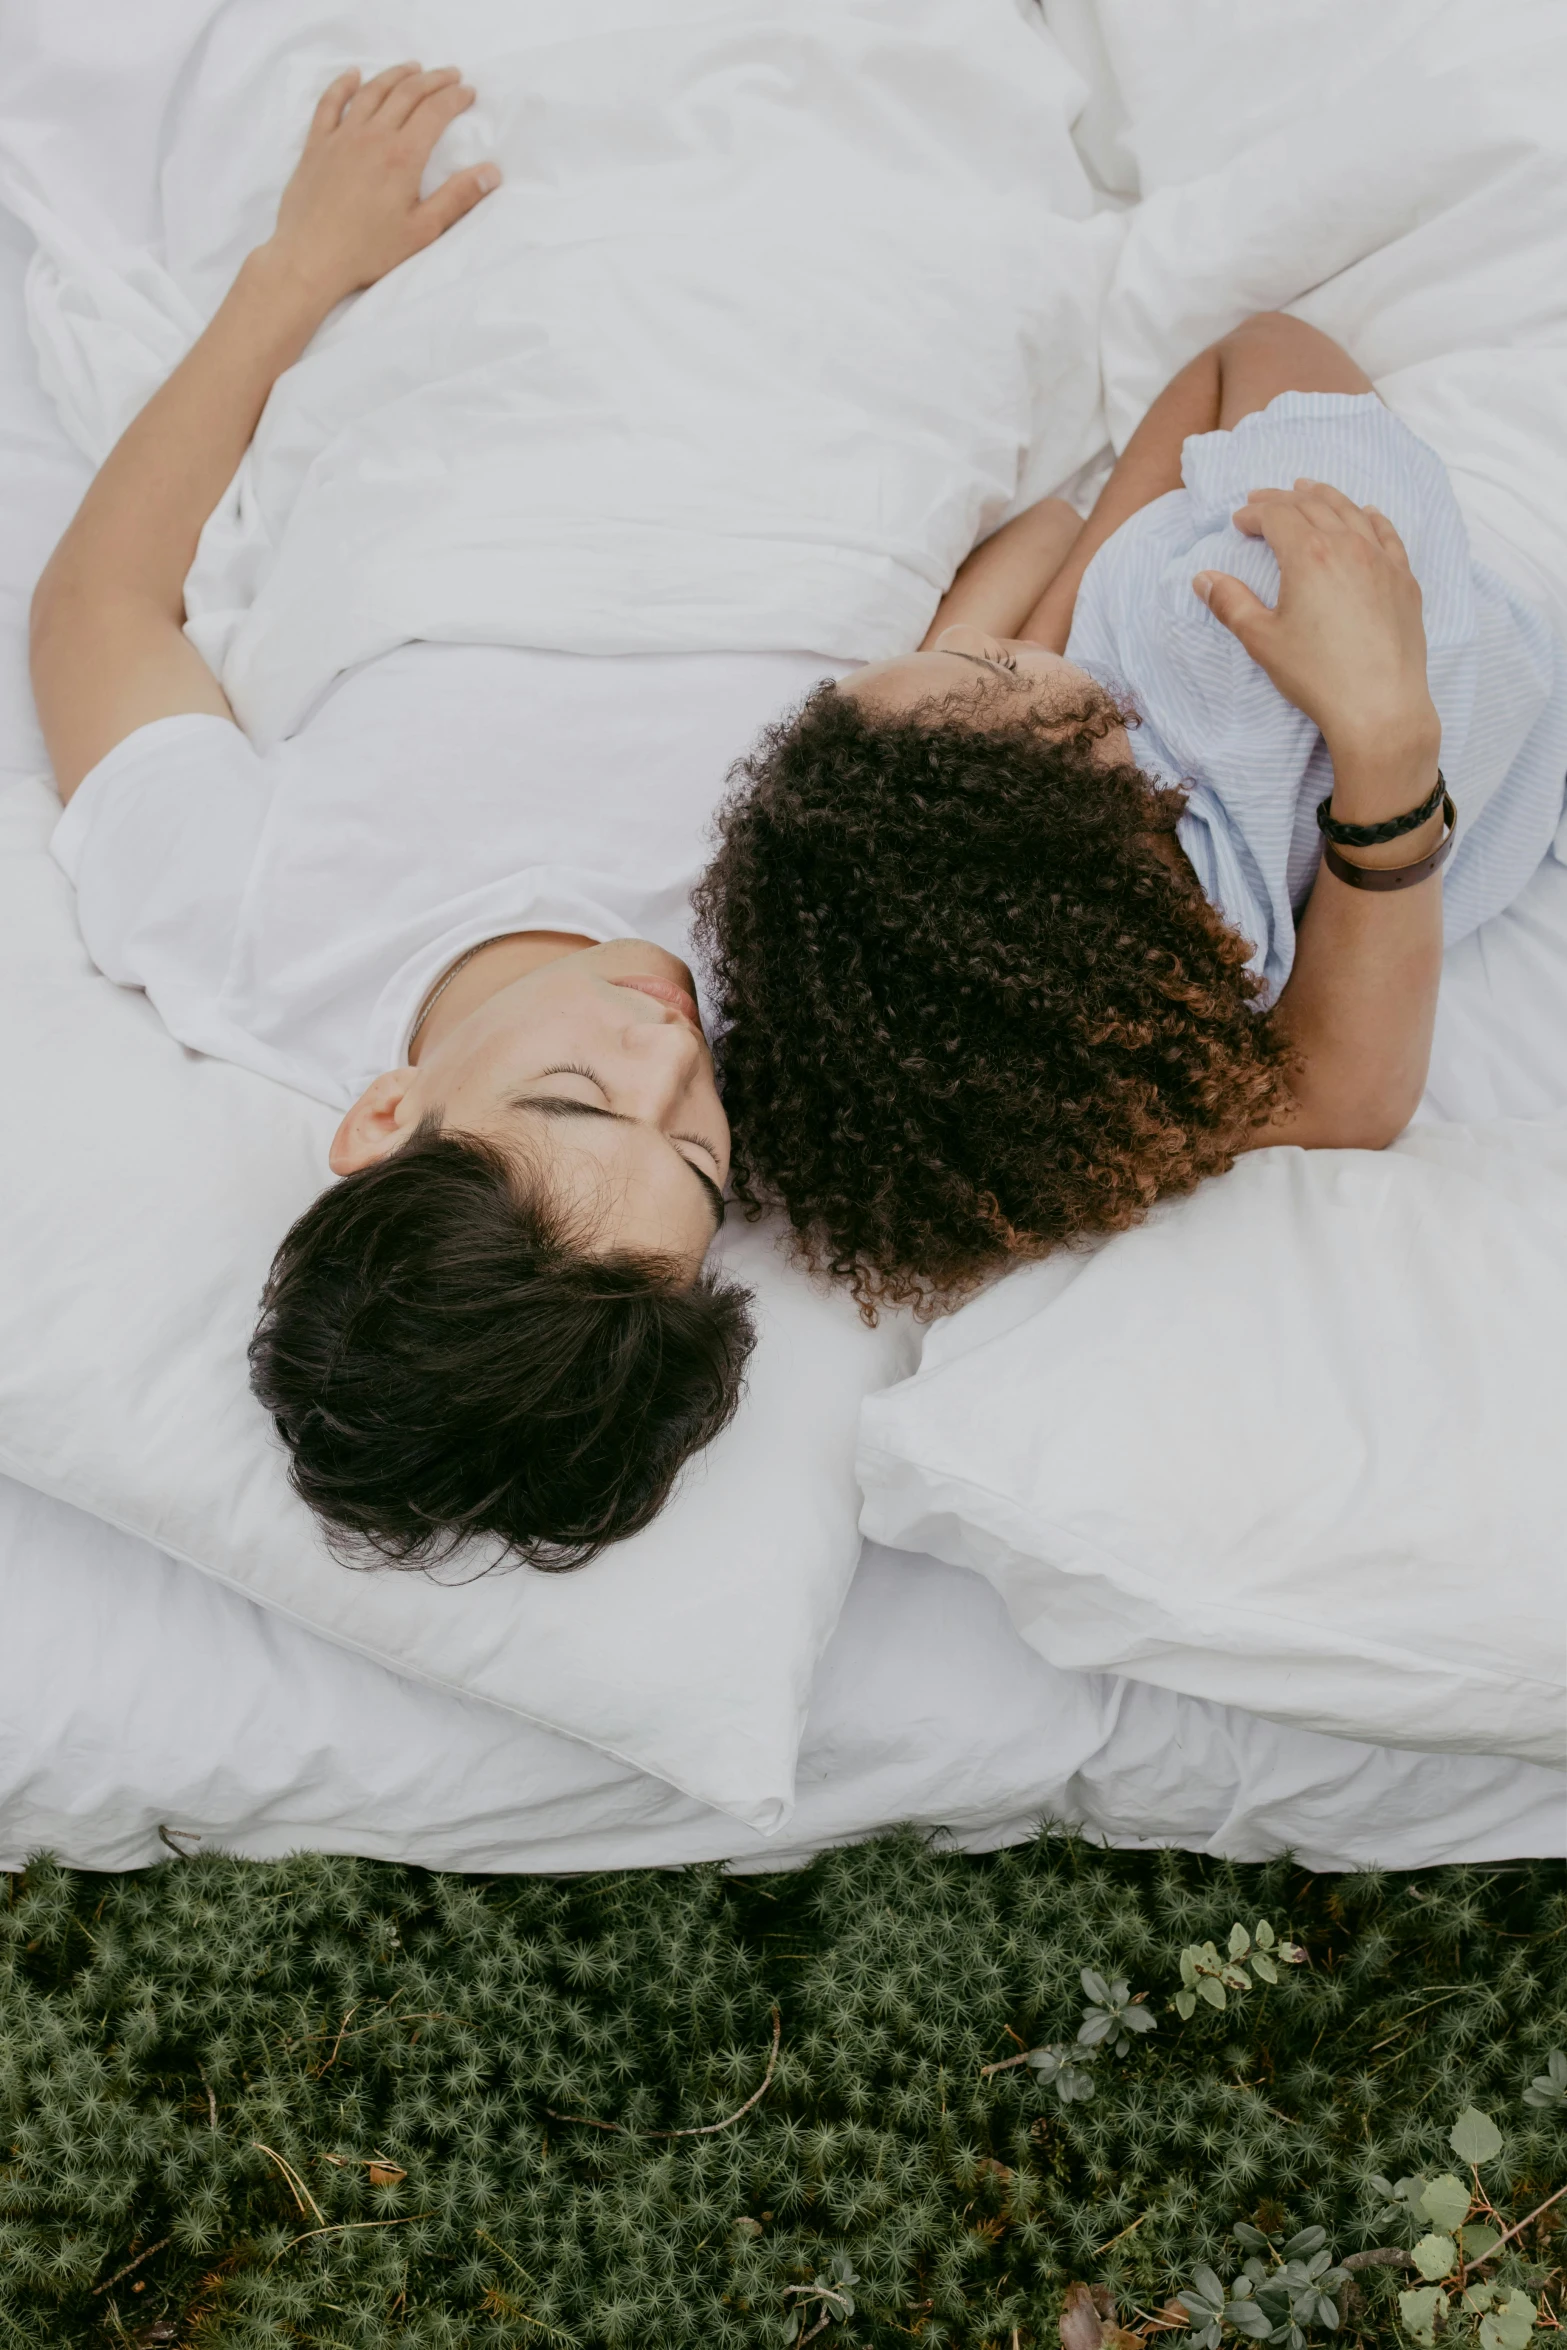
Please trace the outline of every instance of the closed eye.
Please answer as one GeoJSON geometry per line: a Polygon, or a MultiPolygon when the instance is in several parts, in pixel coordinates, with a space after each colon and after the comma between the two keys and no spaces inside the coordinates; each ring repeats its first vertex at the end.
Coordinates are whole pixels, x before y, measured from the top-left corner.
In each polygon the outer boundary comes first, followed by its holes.
{"type": "Polygon", "coordinates": [[[996,667],[1017,674],[1019,665],[1014,655],[1000,652],[986,656],[975,655],[952,647],[938,648],[949,656],[966,660],[978,665],[996,667]]]}
{"type": "MultiPolygon", "coordinates": [[[[585,1115],[610,1118],[622,1123],[635,1123],[610,1110],[560,1097],[520,1095],[513,1099],[511,1107],[554,1116],[585,1115]]],[[[726,1204],[720,1184],[681,1152],[676,1153],[703,1187],[713,1214],[715,1229],[723,1225],[726,1217],[726,1204]]],[[[593,1085],[608,1098],[608,1090],[592,1071],[578,1064],[558,1064],[540,1073],[541,1077],[572,1075],[593,1085]]],[[[713,1159],[715,1170],[721,1163],[717,1150],[708,1139],[687,1133],[666,1136],[672,1146],[685,1141],[706,1152],[713,1159]]]]}
{"type": "MultiPolygon", "coordinates": [[[[553,1066],[540,1073],[542,1077],[564,1074],[579,1077],[594,1085],[608,1100],[608,1090],[594,1072],[579,1064],[564,1064],[553,1066]]],[[[688,1143],[703,1151],[713,1160],[715,1167],[721,1164],[720,1155],[715,1145],[707,1138],[694,1133],[676,1132],[669,1136],[670,1141],[688,1143]]]]}

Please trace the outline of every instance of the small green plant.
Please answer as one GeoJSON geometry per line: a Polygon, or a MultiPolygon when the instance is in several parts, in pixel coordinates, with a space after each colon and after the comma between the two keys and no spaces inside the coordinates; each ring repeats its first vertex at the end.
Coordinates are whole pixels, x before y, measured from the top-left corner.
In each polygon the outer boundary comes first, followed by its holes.
{"type": "Polygon", "coordinates": [[[855,2303],[851,2288],[861,2280],[845,2255],[835,2255],[827,2271],[817,2273],[810,2284],[784,2288],[786,2295],[802,2295],[796,2311],[797,2323],[793,2341],[802,2345],[829,2326],[854,2315],[855,2303]],[[813,2307],[817,2315],[811,2323],[813,2307]]]}
{"type": "Polygon", "coordinates": [[[1130,1994],[1128,1983],[1119,1977],[1109,1981],[1093,1969],[1084,1968],[1079,1979],[1091,2004],[1086,2008],[1076,2039],[1083,2048],[1105,2045],[1117,2056],[1129,2054],[1134,2038],[1156,2030],[1157,2018],[1143,2003],[1146,1993],[1130,1994]]]}
{"type": "Polygon", "coordinates": [[[1122,2057],[1130,2052],[1135,2039],[1157,2029],[1157,2017],[1145,2006],[1146,1993],[1132,1994],[1126,1979],[1108,1979],[1092,1968],[1084,1967],[1079,1978],[1088,2000],[1074,2042],[1042,2045],[983,2068],[983,2077],[1026,2063],[1038,2074],[1042,2086],[1052,2085],[1063,2105],[1090,2100],[1095,2090],[1090,2066],[1100,2049],[1122,2057]]]}
{"type": "Polygon", "coordinates": [[[1547,2058],[1547,2072],[1534,2078],[1529,2088],[1523,2092],[1523,2103],[1538,2109],[1560,2111],[1567,2108],[1567,2053],[1554,2049],[1547,2058]]]}
{"type": "Polygon", "coordinates": [[[1470,2106],[1459,2115],[1447,2139],[1454,2155],[1472,2171],[1473,2189],[1454,2173],[1410,2176],[1393,2182],[1376,2175],[1370,2183],[1385,2198],[1378,2225],[1401,2222],[1419,2232],[1409,2255],[1423,2283],[1399,2292],[1400,2323],[1409,2340],[1427,2350],[1441,2336],[1444,2344],[1473,2343],[1481,2350],[1529,2350],[1539,2312],[1528,2292],[1475,2275],[1566,2193],[1564,2188],[1511,2227],[1506,2225],[1478,2181],[1480,2168],[1495,2161],[1504,2146],[1503,2134],[1490,2116],[1470,2106]]]}
{"type": "Polygon", "coordinates": [[[1181,1987],[1172,2004],[1183,2020],[1192,2017],[1199,1999],[1222,2011],[1231,1992],[1244,1993],[1254,1988],[1253,1979],[1269,1985],[1278,1983],[1278,1966],[1303,1964],[1307,1953],[1299,1945],[1278,1939],[1270,1922],[1260,1920],[1250,1933],[1239,1921],[1231,1926],[1226,1953],[1222,1955],[1212,1941],[1187,1946],[1180,1954],[1181,1987]]]}
{"type": "Polygon", "coordinates": [[[1062,2105],[1088,2101],[1094,2093],[1094,2080],[1080,2050],[1070,2044],[1052,2044],[1030,2050],[1023,2060],[1035,2070],[1042,2086],[1053,2085],[1062,2105]]]}
{"type": "Polygon", "coordinates": [[[1304,2350],[1308,2328],[1338,2329],[1342,2316],[1335,2296],[1348,2281],[1348,2273],[1325,2248],[1326,2232],[1319,2225],[1295,2232],[1279,2247],[1268,2234],[1248,2223],[1237,2221],[1232,2232],[1249,2255],[1238,2275],[1227,2283],[1205,2265],[1194,2270],[1194,2283],[1175,2297],[1193,2325],[1192,2350],[1217,2350],[1227,2334],[1304,2350]]]}

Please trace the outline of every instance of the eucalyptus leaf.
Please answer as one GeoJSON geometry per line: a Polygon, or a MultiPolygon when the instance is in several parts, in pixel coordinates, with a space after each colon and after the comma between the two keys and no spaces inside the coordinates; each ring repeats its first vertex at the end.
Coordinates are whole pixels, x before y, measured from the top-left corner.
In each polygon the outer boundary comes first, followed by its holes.
{"type": "Polygon", "coordinates": [[[1533,2299],[1515,2288],[1492,2314],[1481,2317],[1479,2333],[1482,2350],[1527,2350],[1537,2313],[1533,2299]]]}
{"type": "Polygon", "coordinates": [[[1227,1997],[1224,1985],[1211,1975],[1203,1975],[1198,1983],[1198,1995],[1214,2008],[1223,2010],[1227,2003],[1227,1997]]]}
{"type": "Polygon", "coordinates": [[[1253,1950],[1248,1962],[1256,1976],[1263,1982],[1271,1985],[1277,1983],[1279,1979],[1278,1970],[1271,1957],[1261,1950],[1253,1950]]]}
{"type": "Polygon", "coordinates": [[[1273,2332],[1273,2322],[1265,2311],[1254,2300],[1248,2299],[1228,2301],[1223,2314],[1226,2321],[1242,2333],[1257,2339],[1265,2339],[1273,2332]]]}
{"type": "Polygon", "coordinates": [[[1548,2058],[1546,2072],[1535,2077],[1523,2094],[1523,2102],[1532,2107],[1543,2109],[1556,2109],[1567,2105],[1567,2053],[1553,2049],[1548,2058]]]}
{"type": "Polygon", "coordinates": [[[1398,2297],[1401,2323],[1412,2339],[1426,2350],[1434,2344],[1436,2322],[1447,2313],[1447,2296],[1437,2287],[1400,2291],[1398,2297]]]}
{"type": "Polygon", "coordinates": [[[1449,2233],[1457,2229],[1468,2216],[1472,2200],[1469,2187],[1452,2173],[1445,2173],[1427,2182],[1418,2199],[1420,2211],[1436,2228],[1449,2233]]]}
{"type": "Polygon", "coordinates": [[[1271,1948],[1275,1939],[1274,1930],[1267,1921],[1258,1921],[1253,1930],[1253,1942],[1259,1947],[1266,1949],[1271,1948]]]}
{"type": "Polygon", "coordinates": [[[1413,2258],[1421,2275],[1431,2281],[1442,2280],[1451,2274],[1457,2263],[1457,2247],[1452,2237],[1442,2233],[1430,2233],[1420,2239],[1413,2248],[1413,2258]]]}
{"type": "Polygon", "coordinates": [[[1175,1995],[1174,2006],[1182,2019],[1188,2019],[1195,2013],[1196,1997],[1195,1991],[1184,1988],[1175,1995]]]}
{"type": "Polygon", "coordinates": [[[1250,1938],[1244,1926],[1237,1923],[1232,1926],[1228,1940],[1228,1954],[1233,1959],[1238,1959],[1244,1956],[1250,1948],[1250,1938]]]}
{"type": "Polygon", "coordinates": [[[1193,1949],[1189,1947],[1182,1950],[1179,1963],[1182,1982],[1187,1989],[1194,1989],[1197,1981],[1197,1976],[1193,1949]]]}
{"type": "Polygon", "coordinates": [[[1489,2115],[1469,2106],[1459,2116],[1449,2136],[1449,2143],[1457,2157],[1466,2164],[1477,2165],[1490,2162],[1500,2153],[1503,2142],[1501,2133],[1489,2115]]]}

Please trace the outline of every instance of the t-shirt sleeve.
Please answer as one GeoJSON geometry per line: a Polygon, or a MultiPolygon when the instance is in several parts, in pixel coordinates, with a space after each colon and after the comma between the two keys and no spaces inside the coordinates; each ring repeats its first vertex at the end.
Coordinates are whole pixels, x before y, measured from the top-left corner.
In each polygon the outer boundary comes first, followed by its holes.
{"type": "Polygon", "coordinates": [[[173,1035],[199,1050],[222,1050],[217,1009],[233,952],[242,904],[271,797],[269,770],[238,726],[210,715],[187,714],[153,722],[127,736],[82,781],[53,832],[52,852],[76,888],[81,935],[95,964],[112,981],[144,989],[173,1035]]]}

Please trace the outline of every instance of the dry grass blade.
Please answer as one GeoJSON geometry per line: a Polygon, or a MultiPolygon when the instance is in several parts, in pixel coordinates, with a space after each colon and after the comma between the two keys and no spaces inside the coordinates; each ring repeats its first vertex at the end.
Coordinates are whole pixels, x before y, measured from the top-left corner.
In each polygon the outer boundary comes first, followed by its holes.
{"type": "Polygon", "coordinates": [[[275,2163],[284,2177],[302,2215],[307,2207],[325,2227],[324,2214],[300,2176],[286,2160],[273,2149],[259,2142],[251,2141],[252,2150],[260,2151],[275,2163]]]}
{"type": "Polygon", "coordinates": [[[543,2109],[552,2118],[612,2133],[642,2138],[666,2138],[712,2134],[732,2126],[756,2105],[770,2086],[780,2048],[781,2030],[780,2010],[772,2009],[773,2040],[763,2081],[743,2105],[730,2115],[712,2124],[638,2131],[619,2124],[576,2115],[560,2113],[550,2108],[543,2109]]]}

